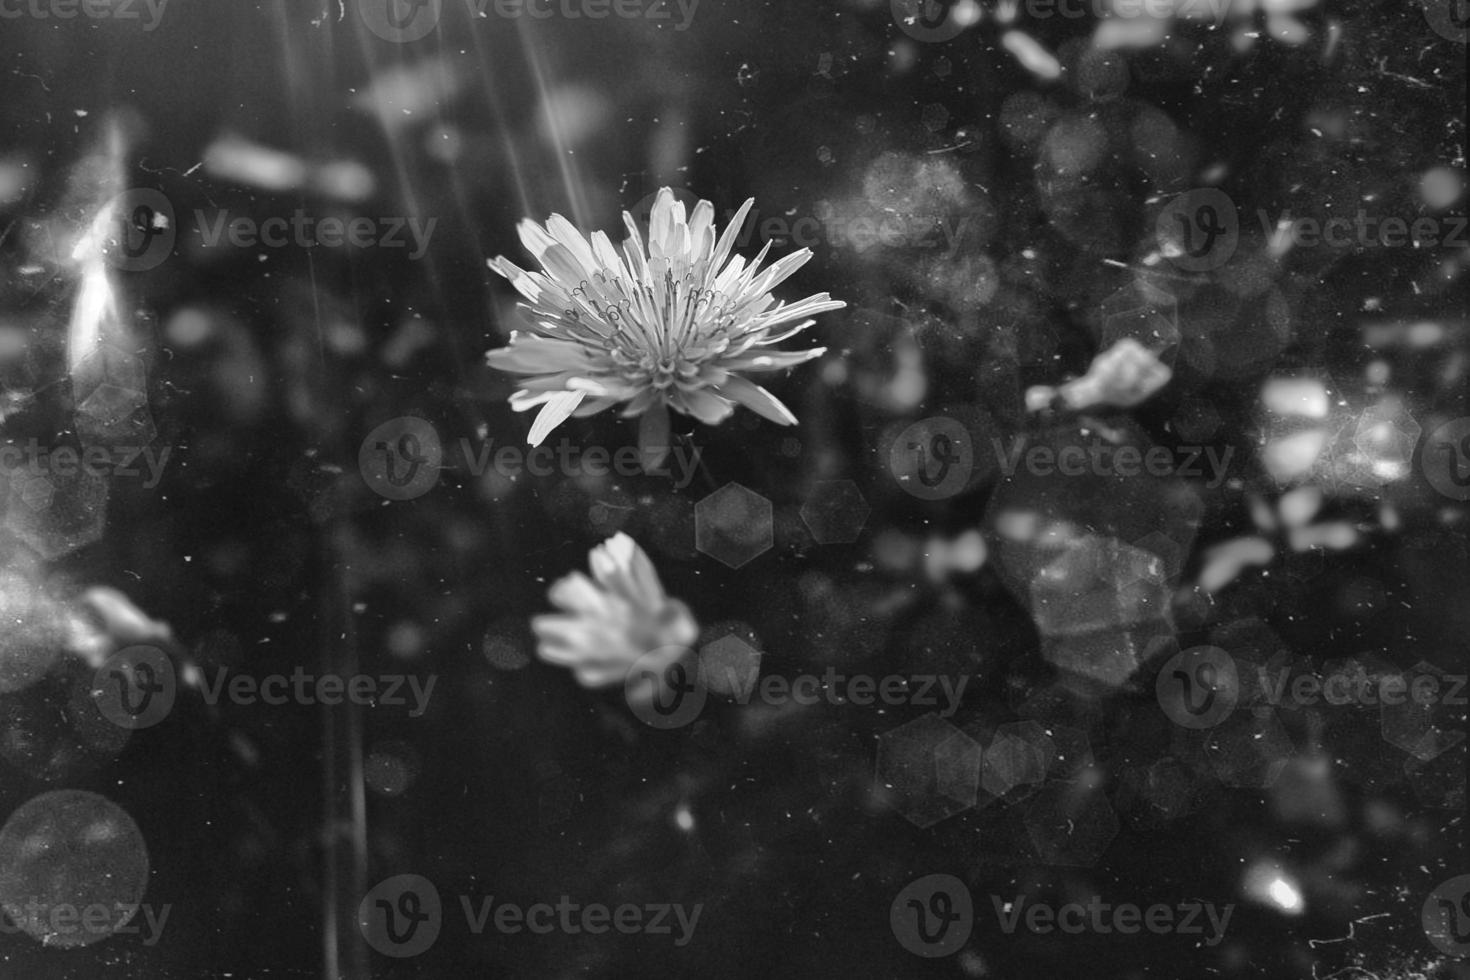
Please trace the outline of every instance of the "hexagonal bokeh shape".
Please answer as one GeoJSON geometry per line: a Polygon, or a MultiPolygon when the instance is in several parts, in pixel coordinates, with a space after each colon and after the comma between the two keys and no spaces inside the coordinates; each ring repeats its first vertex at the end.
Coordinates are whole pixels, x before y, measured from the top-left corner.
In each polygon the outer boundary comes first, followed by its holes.
{"type": "Polygon", "coordinates": [[[105,523],[110,488],[105,478],[82,466],[73,475],[63,476],[55,472],[33,476],[18,490],[19,481],[12,477],[10,497],[5,518],[5,526],[47,560],[53,560],[100,539],[105,523]],[[34,493],[37,480],[48,481],[51,487],[50,494],[34,493]]]}
{"type": "Polygon", "coordinates": [[[107,344],[99,344],[96,348],[83,357],[71,372],[73,387],[79,401],[102,384],[109,384],[117,387],[141,392],[146,390],[146,371],[142,359],[136,355],[107,344]]]}
{"type": "Polygon", "coordinates": [[[55,486],[47,474],[41,473],[16,472],[9,477],[9,485],[19,502],[33,511],[42,511],[49,507],[55,495],[55,486]]]}
{"type": "Polygon", "coordinates": [[[1111,538],[1090,535],[1067,543],[1061,554],[1043,567],[1031,583],[1032,613],[1039,631],[1048,636],[1082,634],[1164,618],[1168,612],[1170,596],[1164,578],[1164,562],[1154,553],[1111,538]]]}
{"type": "Polygon", "coordinates": [[[924,107],[922,111],[922,119],[924,127],[932,132],[936,132],[944,128],[949,122],[950,114],[946,107],[937,103],[932,103],[924,107]]]}
{"type": "Polygon", "coordinates": [[[1392,688],[1385,689],[1390,679],[1380,678],[1377,694],[1380,705],[1381,732],[1385,740],[1421,762],[1429,762],[1466,740],[1466,712],[1461,682],[1434,665],[1421,661],[1399,675],[1401,682],[1392,678],[1392,688]]]}
{"type": "Polygon", "coordinates": [[[1143,664],[1161,655],[1174,640],[1172,628],[1162,623],[1102,629],[1083,635],[1047,637],[1043,642],[1042,656],[1063,673],[1057,681],[1072,697],[1093,698],[1103,696],[1103,691],[1127,684],[1143,664]]]}
{"type": "Polygon", "coordinates": [[[980,745],[963,732],[957,730],[955,734],[940,742],[934,753],[935,779],[935,790],[945,798],[968,807],[974,805],[978,801],[979,788],[981,749],[980,745]]]}
{"type": "Polygon", "coordinates": [[[1411,758],[1405,761],[1404,772],[1418,799],[1427,806],[1448,810],[1463,812],[1467,797],[1467,745],[1463,741],[1429,762],[1411,758]]]}
{"type": "Polygon", "coordinates": [[[1105,686],[1125,684],[1156,645],[1173,635],[1167,620],[1171,596],[1165,579],[1163,561],[1153,553],[1110,538],[1090,535],[1067,542],[1061,554],[1040,569],[1030,585],[1032,616],[1043,639],[1042,655],[1057,667],[1105,686]]]}
{"type": "Polygon", "coordinates": [[[1085,731],[1068,726],[1048,724],[1043,729],[1053,750],[1048,765],[1048,773],[1052,778],[1069,779],[1077,777],[1094,765],[1095,761],[1089,737],[1085,731]]]}
{"type": "Polygon", "coordinates": [[[1105,350],[1124,338],[1131,338],[1156,354],[1167,358],[1169,352],[1177,351],[1181,337],[1178,316],[1178,303],[1173,295],[1143,279],[1136,279],[1107,297],[1102,304],[1102,322],[1100,347],[1105,350]]]}
{"type": "MultiPolygon", "coordinates": [[[[1041,766],[1040,774],[1035,777],[1034,782],[1042,782],[1050,770],[1057,754],[1057,748],[1045,726],[1033,719],[1002,724],[997,729],[997,738],[1007,737],[1017,739],[1027,747],[1032,762],[1039,761],[1041,766]]],[[[1026,771],[1028,777],[1034,771],[1030,763],[1026,771]]]]}
{"type": "Polygon", "coordinates": [[[739,699],[747,698],[759,677],[762,652],[732,633],[703,646],[699,654],[699,678],[709,691],[739,699]]]}
{"type": "Polygon", "coordinates": [[[997,729],[997,736],[1009,736],[1021,739],[1040,752],[1043,763],[1049,769],[1056,754],[1056,750],[1049,729],[1037,720],[1023,720],[1001,724],[997,729]]]}
{"type": "Polygon", "coordinates": [[[974,805],[978,797],[981,755],[980,745],[935,713],[930,713],[879,736],[875,774],[876,784],[883,790],[889,805],[918,827],[927,828],[974,805]]]}
{"type": "MultiPolygon", "coordinates": [[[[68,623],[61,607],[43,588],[16,571],[0,565],[0,622],[6,625],[0,632],[0,696],[27,689],[47,676],[67,645],[68,623]]],[[[7,736],[16,729],[6,727],[7,736]]]]}
{"type": "MultiPolygon", "coordinates": [[[[1155,530],[1131,543],[1135,548],[1151,553],[1160,559],[1165,580],[1170,582],[1177,581],[1188,555],[1181,545],[1161,532],[1155,530]]],[[[1148,570],[1148,564],[1130,563],[1123,570],[1132,574],[1148,570]]]]}
{"type": "Polygon", "coordinates": [[[1024,807],[1025,826],[1042,860],[1047,864],[1080,867],[1093,866],[1108,848],[1120,830],[1119,819],[1108,800],[1099,779],[1083,779],[1071,782],[1053,782],[1042,787],[1024,807]]]}
{"type": "Polygon", "coordinates": [[[1041,746],[1017,733],[999,733],[984,750],[982,762],[981,787],[992,796],[1002,797],[1020,787],[1033,786],[1045,780],[1048,756],[1041,746]]]}
{"type": "Polygon", "coordinates": [[[855,482],[849,480],[820,481],[814,486],[810,496],[800,509],[800,516],[818,544],[850,544],[856,541],[870,513],[870,508],[855,482]]]}
{"type": "Polygon", "coordinates": [[[1414,450],[1422,434],[1422,427],[1408,412],[1400,399],[1392,397],[1367,408],[1359,419],[1352,440],[1369,478],[1378,483],[1404,478],[1411,470],[1414,450]]]}
{"type": "Polygon", "coordinates": [[[732,481],[699,501],[695,508],[696,549],[733,569],[742,567],[774,546],[773,508],[770,501],[761,495],[732,481]]]}
{"type": "Polygon", "coordinates": [[[127,443],[140,446],[151,442],[156,434],[151,414],[148,410],[146,395],[141,391],[105,383],[98,386],[76,405],[75,418],[78,433],[86,443],[127,443]]]}
{"type": "Polygon", "coordinates": [[[1272,785],[1296,753],[1295,746],[1272,708],[1256,708],[1238,712],[1209,732],[1204,745],[1205,754],[1220,781],[1229,787],[1263,789],[1272,785]]]}

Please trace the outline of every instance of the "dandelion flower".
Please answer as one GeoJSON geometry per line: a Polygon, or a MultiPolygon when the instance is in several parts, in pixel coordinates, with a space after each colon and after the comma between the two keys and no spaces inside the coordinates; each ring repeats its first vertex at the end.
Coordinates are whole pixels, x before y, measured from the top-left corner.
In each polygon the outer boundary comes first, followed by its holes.
{"type": "Polygon", "coordinates": [[[813,315],[846,306],[822,292],[793,303],[777,302],[771,292],[812,257],[805,247],[762,269],[770,243],[749,263],[731,251],[754,201],[747,199],[717,240],[713,205],[701,199],[690,214],[669,188],[662,188],[652,208],[646,246],[630,213],[622,215],[629,235],[618,252],[603,231],[585,238],[567,219],[553,213],[544,227],[528,219],[517,227],[524,247],[540,262],[543,272],[527,272],[501,256],[487,263],[522,295],[533,326],[512,334],[508,346],[488,353],[489,365],[524,377],[510,403],[517,412],[541,405],[527,440],[537,446],[568,416],[586,417],[621,403],[623,417],[640,417],[639,442],[645,467],[658,466],[667,450],[670,408],[711,426],[726,420],[738,403],[781,425],[795,424],[796,418],[776,397],[744,375],[790,368],[822,355],[824,347],[784,352],[773,347],[811,326],[813,315]]]}
{"type": "Polygon", "coordinates": [[[547,597],[562,613],[535,617],[531,623],[538,640],[538,654],[544,661],[570,668],[583,687],[598,688],[624,683],[630,668],[649,653],[668,660],[657,671],[686,655],[698,634],[698,626],[686,604],[667,595],[647,554],[627,534],[619,533],[589,552],[592,579],[576,571],[552,584],[547,597]]]}

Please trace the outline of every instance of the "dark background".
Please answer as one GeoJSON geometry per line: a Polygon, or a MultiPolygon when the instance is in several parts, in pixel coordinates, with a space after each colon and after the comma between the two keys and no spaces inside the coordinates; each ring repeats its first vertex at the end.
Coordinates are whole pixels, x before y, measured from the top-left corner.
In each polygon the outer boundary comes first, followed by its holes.
{"type": "MultiPolygon", "coordinates": [[[[1266,659],[1365,656],[1463,672],[1470,616],[1464,510],[1414,475],[1384,488],[1324,481],[1324,515],[1362,530],[1353,549],[1278,553],[1211,598],[1194,588],[1207,546],[1258,532],[1248,501],[1281,496],[1255,457],[1269,430],[1258,392],[1273,371],[1314,371],[1361,408],[1374,360],[1427,429],[1466,410],[1465,249],[1314,248],[1266,261],[1255,213],[1350,214],[1370,194],[1378,214],[1420,214],[1411,190],[1432,166],[1463,168],[1465,47],[1434,34],[1416,2],[1308,5],[1302,45],[1182,24],[1165,43],[1126,53],[1126,71],[1079,69],[1094,20],[1039,22],[1030,32],[1064,63],[1062,80],[1038,80],[1001,47],[993,18],[942,45],[911,41],[881,4],[703,2],[685,33],[637,21],[475,22],[451,3],[435,36],[388,45],[334,4],[174,0],[152,34],[133,23],[17,20],[0,23],[0,157],[26,164],[24,192],[5,205],[0,320],[24,348],[6,360],[6,390],[48,392],[6,421],[6,438],[66,439],[66,326],[81,275],[41,229],[78,228],[121,187],[161,188],[181,213],[220,206],[260,219],[293,211],[437,217],[430,250],[199,250],[187,227],[162,267],[113,277],[161,443],[177,452],[158,489],[117,481],[84,544],[45,562],[11,531],[0,542],[9,566],[63,594],[87,584],[112,584],[174,630],[181,658],[256,674],[308,666],[438,675],[430,712],[229,707],[213,714],[192,697],[113,758],[36,773],[0,767],[0,811],[61,786],[99,791],[139,822],[153,866],[146,901],[175,907],[158,946],[119,936],[80,951],[46,950],[26,936],[0,935],[0,978],[320,976],[333,905],[392,873],[424,874],[446,898],[446,930],[432,950],[408,962],[343,950],[344,976],[1459,977],[1418,925],[1424,895],[1465,868],[1465,744],[1418,768],[1360,711],[1283,712],[1293,760],[1271,788],[1229,787],[1156,709],[1149,667],[1120,691],[1078,687],[1045,661],[1030,615],[993,566],[936,581],[918,556],[933,540],[979,526],[996,494],[1035,494],[1055,516],[1180,530],[1195,545],[1178,578],[1177,643],[1215,642],[1266,659]],[[781,431],[743,411],[714,431],[675,419],[705,451],[706,474],[681,493],[654,477],[591,485],[553,476],[498,488],[449,469],[427,496],[387,505],[358,478],[357,444],[380,421],[420,414],[446,438],[518,443],[528,422],[505,407],[512,381],[483,367],[482,352],[505,342],[511,290],[484,266],[497,253],[524,264],[514,223],[557,210],[600,229],[663,183],[689,187],[724,213],[752,195],[763,214],[818,215],[823,201],[928,222],[974,218],[954,255],[921,243],[865,250],[824,244],[782,295],[827,290],[850,305],[814,328],[832,354],[775,384],[802,424],[781,431]],[[526,619],[547,609],[545,587],[618,527],[637,537],[712,638],[734,630],[758,637],[766,672],[974,673],[956,724],[978,739],[1024,717],[1085,732],[1119,832],[1092,867],[1050,866],[1034,852],[1021,791],[920,830],[894,811],[873,781],[877,738],[923,711],[717,706],[689,730],[646,730],[614,695],[582,691],[565,672],[534,661],[526,619]],[[992,466],[961,496],[929,504],[902,493],[884,463],[896,427],[950,413],[1006,438],[1026,428],[1021,392],[1083,371],[1098,348],[1100,302],[1131,279],[1152,242],[1152,204],[1197,185],[1213,165],[1243,217],[1241,263],[1179,284],[1183,333],[1209,339],[1211,356],[1179,362],[1173,385],[1134,414],[1139,441],[1236,447],[1239,483],[1192,490],[1201,507],[1172,511],[1174,480],[1130,496],[1106,487],[1005,485],[992,466]],[[888,903],[907,882],[934,871],[960,875],[975,894],[1104,895],[1115,902],[1240,902],[1225,943],[1208,949],[1182,936],[1007,937],[981,929],[958,957],[926,962],[900,948],[888,926],[888,903]],[[696,939],[468,935],[457,895],[705,904],[696,939]],[[355,159],[375,180],[365,201],[241,185],[197,166],[226,134],[315,161],[355,159]],[[776,548],[736,571],[695,552],[693,503],[733,479],[774,502],[776,548]],[[872,510],[856,545],[816,545],[797,513],[819,480],[854,479],[872,510]],[[1039,134],[1084,119],[1107,143],[1089,179],[1059,191],[1037,177],[1039,134]],[[351,746],[412,761],[417,777],[401,795],[367,790],[360,860],[341,808],[364,778],[351,746]],[[1282,862],[1305,898],[1295,918],[1243,897],[1242,871],[1260,860],[1282,862]],[[363,108],[371,84],[404,69],[423,109],[363,108]],[[1177,807],[1154,805],[1159,765],[1184,788],[1177,807]],[[1416,348],[1400,335],[1422,320],[1443,325],[1440,343],[1416,348]],[[920,352],[921,400],[901,386],[908,351],[920,352]]],[[[585,444],[626,445],[634,427],[607,414],[557,431],[585,444]]]]}

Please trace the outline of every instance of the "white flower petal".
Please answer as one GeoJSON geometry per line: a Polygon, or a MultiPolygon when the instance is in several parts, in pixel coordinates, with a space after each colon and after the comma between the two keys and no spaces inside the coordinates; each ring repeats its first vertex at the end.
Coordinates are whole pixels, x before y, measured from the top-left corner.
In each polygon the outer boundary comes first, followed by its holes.
{"type": "Polygon", "coordinates": [[[823,350],[779,351],[773,346],[812,325],[812,316],[846,306],[821,292],[792,303],[781,303],[772,291],[809,262],[812,252],[802,248],[762,268],[774,245],[767,240],[752,260],[734,253],[755,202],[746,199],[723,229],[717,228],[714,204],[703,199],[688,210],[669,187],[658,191],[644,231],[627,211],[622,215],[627,237],[620,249],[600,230],[586,236],[562,215],[551,214],[544,226],[528,219],[517,225],[523,245],[538,258],[543,271],[525,271],[502,257],[489,261],[489,267],[510,282],[527,301],[531,324],[526,337],[488,355],[492,367],[524,376],[510,406],[519,411],[542,405],[528,440],[537,445],[566,417],[590,415],[621,404],[624,416],[643,416],[643,445],[651,452],[667,441],[667,411],[675,410],[711,425],[722,423],[739,403],[783,425],[795,422],[789,410],[765,390],[741,377],[743,372],[768,372],[795,366],[822,355],[823,350]]]}
{"type": "Polygon", "coordinates": [[[561,392],[553,395],[548,399],[532,426],[527,438],[528,443],[533,446],[539,446],[546,436],[570,416],[586,397],[583,392],[561,392]]]}
{"type": "Polygon", "coordinates": [[[731,375],[720,387],[721,394],[736,401],[765,418],[782,425],[795,425],[797,420],[787,407],[764,388],[737,375],[731,375]]]}
{"type": "Polygon", "coordinates": [[[523,219],[517,226],[518,235],[523,246],[530,254],[539,257],[544,250],[555,243],[553,238],[537,223],[529,219],[523,219]]]}
{"type": "Polygon", "coordinates": [[[674,393],[673,402],[680,410],[707,425],[716,425],[722,422],[733,413],[734,407],[730,401],[719,396],[706,387],[692,390],[680,390],[674,393]]]}

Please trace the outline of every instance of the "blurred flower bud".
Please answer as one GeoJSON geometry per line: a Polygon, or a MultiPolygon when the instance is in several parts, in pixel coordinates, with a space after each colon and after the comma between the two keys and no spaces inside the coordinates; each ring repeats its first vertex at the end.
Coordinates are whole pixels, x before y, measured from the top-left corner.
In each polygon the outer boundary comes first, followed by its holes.
{"type": "Polygon", "coordinates": [[[1027,390],[1025,398],[1028,411],[1037,412],[1059,402],[1062,407],[1077,411],[1103,406],[1118,408],[1131,408],[1143,402],[1163,388],[1172,379],[1172,370],[1150,351],[1132,338],[1124,338],[1095,357],[1086,374],[1056,389],[1039,385],[1027,390]]]}

